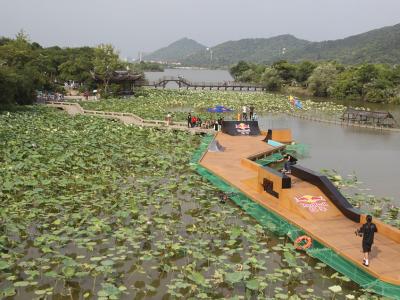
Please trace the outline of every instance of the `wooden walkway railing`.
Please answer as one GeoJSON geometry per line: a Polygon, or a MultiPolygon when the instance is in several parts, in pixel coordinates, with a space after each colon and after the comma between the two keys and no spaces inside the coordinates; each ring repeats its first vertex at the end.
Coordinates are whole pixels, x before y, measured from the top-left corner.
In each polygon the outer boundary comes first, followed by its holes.
{"type": "Polygon", "coordinates": [[[210,133],[214,131],[212,129],[208,129],[196,127],[192,128],[188,128],[186,122],[173,122],[169,125],[167,121],[159,120],[144,119],[136,115],[131,113],[102,111],[88,110],[83,109],[78,103],[61,102],[53,101],[46,101],[46,105],[63,109],[68,113],[72,115],[80,114],[85,115],[92,116],[96,116],[113,119],[117,119],[127,125],[132,124],[140,126],[153,127],[157,127],[167,129],[186,131],[190,132],[193,134],[197,134],[210,133]]]}

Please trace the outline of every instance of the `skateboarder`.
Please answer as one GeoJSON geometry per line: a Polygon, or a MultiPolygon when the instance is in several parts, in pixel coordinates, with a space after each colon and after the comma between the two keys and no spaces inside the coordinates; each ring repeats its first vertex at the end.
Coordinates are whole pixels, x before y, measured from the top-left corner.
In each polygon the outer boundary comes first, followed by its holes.
{"type": "Polygon", "coordinates": [[[362,250],[364,255],[363,260],[363,265],[367,266],[368,268],[369,264],[369,254],[371,251],[372,245],[374,241],[374,235],[377,231],[377,227],[376,226],[372,221],[372,216],[368,215],[367,215],[366,219],[367,223],[363,224],[361,228],[356,231],[356,235],[362,236],[362,250]]]}

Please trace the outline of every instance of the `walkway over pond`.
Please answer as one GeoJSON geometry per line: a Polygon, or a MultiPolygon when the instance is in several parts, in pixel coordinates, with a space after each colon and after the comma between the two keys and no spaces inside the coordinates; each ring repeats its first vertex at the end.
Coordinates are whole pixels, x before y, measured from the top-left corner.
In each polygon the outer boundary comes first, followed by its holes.
{"type": "Polygon", "coordinates": [[[267,89],[262,86],[249,83],[242,83],[233,81],[217,82],[193,82],[188,80],[181,76],[175,77],[163,77],[156,81],[146,83],[142,83],[136,86],[147,86],[155,88],[166,88],[167,84],[172,82],[176,83],[179,88],[193,89],[197,90],[198,89],[221,90],[244,91],[264,91],[267,89]]]}
{"type": "Polygon", "coordinates": [[[50,107],[55,107],[64,110],[71,115],[76,115],[78,114],[83,115],[96,116],[120,121],[127,125],[133,124],[134,125],[146,127],[155,127],[168,130],[174,130],[187,131],[193,134],[202,134],[214,132],[212,131],[214,130],[196,127],[192,128],[187,128],[187,123],[183,122],[172,122],[169,125],[167,121],[159,120],[154,120],[144,119],[132,113],[114,112],[101,111],[85,110],[77,103],[47,101],[46,105],[50,107]]]}

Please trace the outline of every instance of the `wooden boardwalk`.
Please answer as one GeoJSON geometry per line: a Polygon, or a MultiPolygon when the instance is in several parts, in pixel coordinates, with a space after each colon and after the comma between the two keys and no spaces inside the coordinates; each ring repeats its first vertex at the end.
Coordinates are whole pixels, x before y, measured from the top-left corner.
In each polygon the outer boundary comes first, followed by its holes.
{"type": "Polygon", "coordinates": [[[223,152],[206,152],[200,161],[201,165],[239,190],[251,199],[305,231],[309,236],[313,238],[378,279],[396,285],[400,285],[400,231],[377,220],[373,221],[379,227],[371,254],[370,264],[369,268],[362,266],[361,238],[354,234],[355,230],[360,227],[360,223],[355,223],[346,217],[339,211],[326,194],[314,185],[291,175],[292,184],[291,188],[280,191],[279,199],[260,189],[258,178],[258,165],[246,158],[257,154],[263,153],[267,154],[275,149],[262,141],[265,136],[231,136],[221,133],[217,133],[216,140],[227,149],[223,152]],[[295,199],[305,195],[310,195],[323,198],[326,202],[326,210],[311,211],[309,207],[301,205],[303,204],[295,199]]]}
{"type": "Polygon", "coordinates": [[[50,107],[55,107],[64,110],[71,115],[75,115],[79,114],[81,115],[96,116],[111,119],[117,120],[127,125],[133,125],[145,127],[155,127],[167,130],[174,130],[185,131],[189,132],[193,134],[202,134],[211,133],[214,131],[211,129],[207,129],[196,127],[192,128],[188,128],[186,122],[172,122],[172,124],[168,124],[167,121],[158,120],[154,120],[144,119],[136,115],[131,113],[113,112],[101,111],[85,110],[77,103],[59,102],[51,101],[47,101],[46,105],[50,107]]]}

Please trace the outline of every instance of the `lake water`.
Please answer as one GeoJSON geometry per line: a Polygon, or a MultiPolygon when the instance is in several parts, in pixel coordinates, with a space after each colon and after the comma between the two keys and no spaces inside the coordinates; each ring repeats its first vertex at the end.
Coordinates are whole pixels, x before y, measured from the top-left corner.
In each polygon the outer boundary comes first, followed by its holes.
{"type": "Polygon", "coordinates": [[[291,128],[295,140],[310,146],[310,157],[300,161],[300,164],[308,168],[318,171],[324,168],[329,169],[334,169],[344,176],[354,172],[357,176],[359,180],[363,182],[363,187],[372,189],[367,193],[379,196],[389,196],[394,198],[397,203],[400,203],[400,190],[397,186],[400,176],[400,171],[398,157],[400,150],[400,133],[392,132],[383,132],[369,129],[350,127],[344,127],[322,123],[318,123],[286,116],[282,115],[262,115],[259,119],[259,124],[262,129],[275,128],[291,128]]]}
{"type": "MultiPolygon", "coordinates": [[[[400,165],[399,161],[400,147],[400,133],[349,127],[320,123],[279,115],[261,115],[259,119],[260,127],[264,129],[273,128],[292,128],[293,136],[296,141],[310,145],[310,157],[299,162],[304,166],[318,171],[324,168],[334,169],[344,176],[355,172],[359,180],[363,182],[363,186],[371,189],[368,193],[378,196],[386,196],[394,198],[396,203],[400,203],[400,190],[397,186],[400,178],[400,165]]],[[[180,75],[191,81],[209,82],[228,81],[233,80],[229,72],[222,70],[172,69],[166,69],[165,72],[146,72],[146,77],[150,80],[156,80],[164,76],[176,76],[180,75]]],[[[371,109],[391,111],[395,116],[400,116],[400,106],[368,104],[371,109]]],[[[177,85],[171,84],[172,89],[177,85]]]]}

